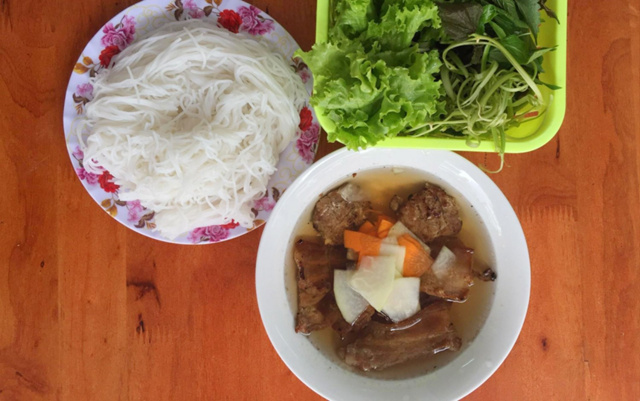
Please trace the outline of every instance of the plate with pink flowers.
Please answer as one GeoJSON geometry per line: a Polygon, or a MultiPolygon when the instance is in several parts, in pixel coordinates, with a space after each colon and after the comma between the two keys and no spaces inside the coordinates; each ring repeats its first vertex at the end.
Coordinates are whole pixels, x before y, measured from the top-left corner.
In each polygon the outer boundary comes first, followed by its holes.
{"type": "Polygon", "coordinates": [[[280,155],[276,173],[270,179],[265,196],[254,203],[253,210],[255,216],[254,225],[250,228],[239,227],[235,222],[224,225],[197,228],[172,240],[165,239],[157,232],[154,220],[154,211],[143,207],[139,201],[124,201],[119,199],[120,188],[109,171],[103,170],[99,175],[83,169],[84,156],[73,127],[82,118],[86,104],[92,100],[91,78],[104,69],[108,68],[112,58],[141,36],[169,22],[179,20],[200,19],[235,33],[242,32],[261,37],[273,42],[305,84],[310,95],[313,85],[311,75],[307,66],[292,55],[299,47],[294,39],[271,17],[254,6],[238,0],[144,0],[122,11],[104,25],[87,44],[75,65],[68,84],[64,108],[63,122],[67,147],[74,170],[86,190],[105,212],[129,228],[149,237],[163,241],[182,244],[205,244],[218,242],[238,237],[264,224],[282,193],[313,162],[320,134],[319,124],[311,107],[307,104],[300,109],[300,123],[295,138],[280,155]]]}

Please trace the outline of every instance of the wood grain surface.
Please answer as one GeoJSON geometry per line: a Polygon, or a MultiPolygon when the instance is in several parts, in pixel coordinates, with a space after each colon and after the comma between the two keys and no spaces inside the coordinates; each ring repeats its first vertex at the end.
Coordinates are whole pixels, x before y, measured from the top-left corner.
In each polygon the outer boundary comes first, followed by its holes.
{"type": "MultiPolygon", "coordinates": [[[[114,15],[135,2],[131,0],[36,1],[0,0],[0,400],[307,400],[321,399],[294,377],[277,356],[262,327],[255,298],[254,267],[261,230],[222,244],[195,247],[164,244],[136,234],[109,217],[86,193],[69,163],[62,131],[62,107],[68,78],[80,51],[96,31],[114,15]]],[[[556,139],[536,152],[507,156],[505,171],[491,177],[506,194],[522,222],[531,252],[532,288],[529,312],[517,345],[501,367],[469,400],[639,400],[640,392],[640,0],[594,1],[569,1],[568,98],[566,119],[556,139]]],[[[315,0],[257,0],[252,3],[272,14],[307,50],[314,41],[315,0]]],[[[324,155],[337,147],[322,143],[319,155],[324,155]]],[[[463,154],[476,162],[483,162],[484,154],[463,154]]]]}

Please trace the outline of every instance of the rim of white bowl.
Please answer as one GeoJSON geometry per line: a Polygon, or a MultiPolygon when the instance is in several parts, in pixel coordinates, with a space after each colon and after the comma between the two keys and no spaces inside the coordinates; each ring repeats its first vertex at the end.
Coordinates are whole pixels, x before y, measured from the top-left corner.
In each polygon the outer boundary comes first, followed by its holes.
{"type": "Polygon", "coordinates": [[[413,149],[373,148],[357,152],[341,149],[326,156],[300,175],[281,197],[264,229],[258,252],[256,266],[256,288],[259,310],[267,335],[282,360],[299,379],[318,394],[330,400],[383,400],[390,399],[455,400],[466,396],[485,382],[501,365],[515,344],[524,322],[528,306],[530,290],[530,262],[525,236],[515,212],[504,195],[492,180],[476,166],[461,156],[449,151],[413,149]],[[400,380],[380,380],[357,374],[332,362],[316,349],[310,341],[294,331],[295,317],[290,305],[285,286],[285,269],[288,245],[300,215],[313,200],[352,173],[384,167],[402,167],[415,169],[441,179],[444,185],[453,188],[471,203],[486,227],[495,258],[495,266],[498,276],[492,305],[484,324],[475,338],[455,359],[434,371],[422,376],[400,380]]]}

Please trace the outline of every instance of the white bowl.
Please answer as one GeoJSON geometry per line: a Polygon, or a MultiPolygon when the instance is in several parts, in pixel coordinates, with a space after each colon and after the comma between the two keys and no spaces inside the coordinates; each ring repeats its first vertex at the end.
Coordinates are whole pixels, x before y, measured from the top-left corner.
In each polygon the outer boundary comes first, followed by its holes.
{"type": "Polygon", "coordinates": [[[256,271],[256,289],[261,318],[271,342],[284,362],[299,379],[323,397],[333,400],[435,400],[442,401],[462,398],[478,387],[494,373],[513,347],[523,324],[528,306],[530,287],[530,267],[528,251],[523,231],[511,206],[499,188],[475,165],[455,153],[435,150],[373,148],[358,152],[339,150],[325,157],[302,174],[286,191],[273,211],[263,233],[258,253],[256,271]],[[292,266],[291,250],[297,224],[303,213],[307,219],[309,207],[315,203],[322,193],[349,179],[353,173],[388,167],[412,169],[424,174],[424,179],[439,185],[458,199],[466,201],[486,228],[492,260],[492,266],[498,277],[494,284],[493,299],[485,321],[476,337],[465,346],[453,360],[435,370],[417,377],[394,380],[383,380],[365,376],[346,367],[317,349],[305,336],[295,333],[295,288],[287,284],[286,269],[292,266]]]}

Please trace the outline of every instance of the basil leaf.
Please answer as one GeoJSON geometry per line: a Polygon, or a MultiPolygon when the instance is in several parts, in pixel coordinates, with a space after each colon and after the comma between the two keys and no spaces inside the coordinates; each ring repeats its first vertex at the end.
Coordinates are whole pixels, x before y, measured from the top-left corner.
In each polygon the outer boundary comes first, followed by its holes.
{"type": "Polygon", "coordinates": [[[442,3],[438,4],[439,14],[444,30],[448,37],[455,41],[463,41],[478,30],[479,22],[483,13],[483,7],[476,3],[442,3]]]}

